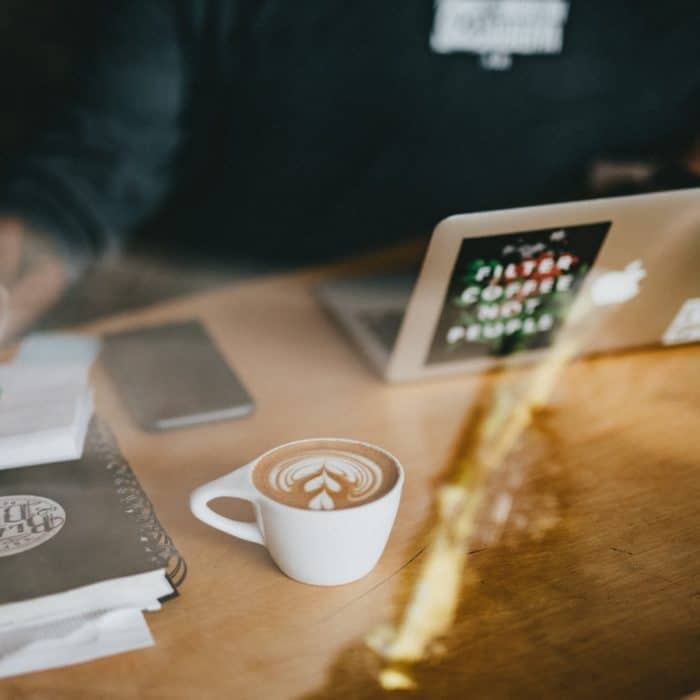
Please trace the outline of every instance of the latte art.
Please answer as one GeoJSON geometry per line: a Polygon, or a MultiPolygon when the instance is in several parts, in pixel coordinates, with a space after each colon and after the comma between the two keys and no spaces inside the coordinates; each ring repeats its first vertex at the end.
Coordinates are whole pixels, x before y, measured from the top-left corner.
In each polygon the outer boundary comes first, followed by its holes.
{"type": "Polygon", "coordinates": [[[355,507],[380,498],[391,490],[399,476],[393,458],[376,448],[356,443],[349,450],[347,443],[340,440],[320,439],[305,444],[285,446],[264,456],[255,468],[253,478],[255,484],[261,491],[274,500],[294,507],[317,511],[330,511],[355,507]]]}
{"type": "Polygon", "coordinates": [[[312,452],[291,457],[277,464],[269,473],[268,482],[271,489],[292,493],[298,484],[302,485],[303,491],[309,495],[307,507],[313,510],[332,510],[336,508],[335,498],[342,494],[349,501],[354,502],[367,500],[378,491],[382,483],[382,471],[373,461],[360,455],[342,451],[319,453],[312,452]]]}

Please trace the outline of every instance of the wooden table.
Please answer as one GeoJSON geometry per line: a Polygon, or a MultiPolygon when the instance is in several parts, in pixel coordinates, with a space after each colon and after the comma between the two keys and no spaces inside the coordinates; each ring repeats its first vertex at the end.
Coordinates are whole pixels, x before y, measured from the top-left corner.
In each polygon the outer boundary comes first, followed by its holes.
{"type": "MultiPolygon", "coordinates": [[[[377,380],[348,342],[314,304],[310,291],[315,274],[297,274],[249,282],[96,324],[91,330],[102,331],[195,317],[203,321],[258,400],[253,418],[160,434],[144,434],[130,422],[111,386],[97,368],[98,411],[107,418],[164,524],[189,563],[189,574],[178,598],[147,618],[157,646],[74,667],[0,681],[1,698],[204,698],[383,697],[373,678],[374,660],[362,647],[362,636],[391,614],[393,596],[421,562],[421,528],[430,510],[432,484],[443,469],[467,409],[485,379],[468,376],[394,387],[377,380]],[[245,463],[269,447],[295,438],[320,435],[346,436],[379,443],[400,457],[407,471],[406,489],[394,531],[378,567],[361,582],[329,589],[301,585],[280,574],[262,547],[237,540],[199,523],[188,511],[188,495],[196,486],[245,463]]],[[[678,698],[700,687],[700,346],[623,354],[578,362],[565,371],[552,410],[527,436],[511,460],[523,483],[516,489],[514,515],[497,542],[476,542],[458,622],[440,657],[416,670],[419,689],[409,697],[507,697],[678,698]],[[549,528],[531,529],[544,516],[549,528]]]]}

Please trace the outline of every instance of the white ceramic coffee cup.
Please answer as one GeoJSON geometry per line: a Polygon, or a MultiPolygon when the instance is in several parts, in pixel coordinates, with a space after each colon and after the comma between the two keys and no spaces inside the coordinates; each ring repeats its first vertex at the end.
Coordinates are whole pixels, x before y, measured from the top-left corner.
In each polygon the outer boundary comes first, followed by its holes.
{"type": "Polygon", "coordinates": [[[254,484],[253,473],[259,461],[280,449],[310,443],[318,443],[319,438],[292,442],[273,448],[246,465],[216,480],[199,487],[191,494],[190,507],[194,515],[205,523],[236,537],[263,545],[281,570],[290,577],[303,583],[327,586],[345,584],[363,577],[373,569],[383,552],[396,516],[404,479],[403,467],[395,457],[381,448],[358,441],[346,439],[320,438],[346,444],[350,452],[353,446],[371,448],[389,457],[398,472],[393,488],[379,498],[354,507],[332,510],[313,510],[286,505],[261,492],[254,484]],[[232,497],[249,501],[254,506],[255,522],[236,521],[216,513],[208,506],[209,501],[218,497],[232,497]]]}

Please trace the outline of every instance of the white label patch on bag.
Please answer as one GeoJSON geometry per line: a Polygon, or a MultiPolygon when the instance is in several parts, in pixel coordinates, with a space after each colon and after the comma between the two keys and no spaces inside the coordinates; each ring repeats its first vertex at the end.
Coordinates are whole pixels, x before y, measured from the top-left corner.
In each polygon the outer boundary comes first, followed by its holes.
{"type": "Polygon", "coordinates": [[[664,334],[662,340],[663,343],[668,345],[695,342],[700,340],[700,297],[686,300],[681,308],[664,334]]]}
{"type": "Polygon", "coordinates": [[[563,46],[564,28],[568,15],[569,3],[564,0],[437,0],[433,29],[430,39],[430,47],[437,53],[467,52],[479,55],[483,68],[502,70],[511,67],[513,54],[528,55],[540,54],[553,55],[561,53],[563,46]]]}

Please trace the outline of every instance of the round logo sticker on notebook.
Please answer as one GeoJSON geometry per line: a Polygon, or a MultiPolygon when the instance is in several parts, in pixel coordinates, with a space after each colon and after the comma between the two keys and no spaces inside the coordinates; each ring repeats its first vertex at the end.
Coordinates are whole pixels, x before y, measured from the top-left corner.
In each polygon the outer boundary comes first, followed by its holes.
{"type": "Polygon", "coordinates": [[[31,495],[11,495],[9,496],[0,496],[0,557],[10,556],[21,553],[45,543],[57,534],[65,524],[66,514],[62,506],[53,500],[44,497],[31,495]]]}

